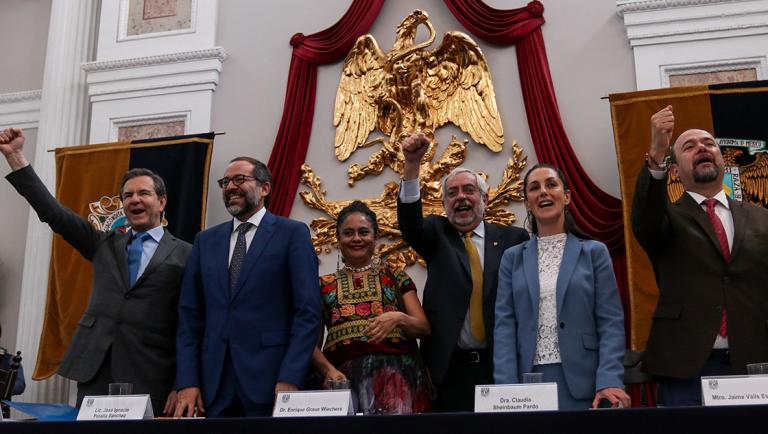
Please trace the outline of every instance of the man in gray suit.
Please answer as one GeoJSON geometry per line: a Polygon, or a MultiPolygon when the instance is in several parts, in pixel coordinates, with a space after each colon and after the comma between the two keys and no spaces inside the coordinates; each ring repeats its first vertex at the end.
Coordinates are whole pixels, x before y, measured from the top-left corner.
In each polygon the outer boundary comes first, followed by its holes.
{"type": "Polygon", "coordinates": [[[94,229],[86,220],[61,204],[50,194],[27,161],[22,151],[25,139],[21,129],[6,129],[0,133],[0,149],[12,171],[6,178],[30,204],[42,222],[46,223],[93,264],[94,274],[89,303],[59,368],[59,375],[78,381],[78,407],[86,395],[106,395],[109,382],[133,383],[133,394],[150,394],[155,415],[175,407],[175,392],[171,392],[175,377],[175,338],[179,290],[184,267],[192,246],[163,229],[161,222],[167,199],[164,180],[148,169],[132,169],[125,173],[119,188],[126,218],[132,227],[128,232],[113,230],[104,232],[94,229]]]}

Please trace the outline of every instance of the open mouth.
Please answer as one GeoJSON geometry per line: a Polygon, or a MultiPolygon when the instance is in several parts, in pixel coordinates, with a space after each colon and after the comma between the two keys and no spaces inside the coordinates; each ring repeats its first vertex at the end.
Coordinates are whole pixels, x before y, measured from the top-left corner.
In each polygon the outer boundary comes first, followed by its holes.
{"type": "Polygon", "coordinates": [[[243,198],[243,195],[237,192],[227,193],[226,198],[227,202],[230,202],[234,200],[241,199],[243,198]]]}
{"type": "Polygon", "coordinates": [[[129,216],[136,217],[145,213],[145,209],[141,208],[134,208],[130,210],[128,212],[129,216]]]}
{"type": "Polygon", "coordinates": [[[474,208],[467,202],[463,202],[454,207],[454,211],[459,212],[465,212],[470,211],[474,208]]]}
{"type": "Polygon", "coordinates": [[[710,164],[714,164],[714,158],[709,154],[701,154],[694,159],[694,167],[698,167],[700,165],[708,163],[710,164]]]}
{"type": "Polygon", "coordinates": [[[550,207],[554,205],[554,202],[551,200],[543,200],[539,202],[538,205],[541,208],[546,208],[550,207]]]}

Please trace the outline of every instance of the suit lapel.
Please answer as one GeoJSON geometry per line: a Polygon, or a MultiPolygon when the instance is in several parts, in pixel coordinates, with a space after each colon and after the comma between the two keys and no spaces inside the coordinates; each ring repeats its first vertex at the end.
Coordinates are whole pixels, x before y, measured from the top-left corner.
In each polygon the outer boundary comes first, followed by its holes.
{"type": "Polygon", "coordinates": [[[538,247],[537,249],[538,239],[535,235],[523,248],[523,264],[526,281],[532,306],[531,307],[531,312],[538,312],[540,297],[540,288],[538,266],[538,247]]]}
{"type": "MultiPolygon", "coordinates": [[[[695,200],[688,194],[684,193],[681,197],[675,204],[681,211],[698,224],[710,240],[713,246],[720,254],[724,260],[723,254],[720,248],[720,244],[715,233],[711,222],[707,214],[695,200]]],[[[736,220],[734,216],[734,227],[736,220]]],[[[730,209],[734,209],[733,205],[730,209]]]]}
{"type": "Polygon", "coordinates": [[[126,250],[128,242],[131,237],[130,233],[113,232],[114,241],[113,246],[114,250],[114,255],[117,266],[115,269],[124,285],[124,291],[130,291],[128,269],[126,250]]]}
{"type": "Polygon", "coordinates": [[[235,288],[233,292],[233,299],[238,295],[244,285],[244,282],[251,276],[250,270],[255,267],[259,258],[268,244],[275,230],[274,225],[277,219],[270,212],[266,212],[263,217],[250,244],[235,288]]]}
{"type": "Polygon", "coordinates": [[[497,267],[487,266],[490,264],[500,264],[500,257],[503,252],[503,245],[501,245],[498,228],[490,224],[484,224],[485,228],[483,276],[483,297],[486,302],[491,295],[492,291],[491,286],[497,281],[498,273],[497,267]]]}
{"type": "Polygon", "coordinates": [[[556,285],[557,311],[558,316],[562,311],[563,301],[571,278],[575,269],[582,247],[582,241],[570,233],[567,236],[556,285]]]}
{"type": "Polygon", "coordinates": [[[218,282],[218,286],[222,289],[221,293],[225,298],[229,298],[229,255],[230,241],[234,223],[232,219],[228,224],[223,224],[219,226],[219,233],[213,234],[213,252],[215,263],[214,268],[218,282]]]}
{"type": "MultiPolygon", "coordinates": [[[[467,276],[471,279],[471,269],[469,263],[468,255],[461,235],[446,219],[446,226],[445,230],[447,239],[452,246],[467,276]]],[[[471,284],[466,292],[471,295],[471,284]]]]}
{"type": "Polygon", "coordinates": [[[734,201],[729,198],[728,200],[733,220],[733,240],[731,250],[731,259],[733,259],[743,243],[743,240],[747,225],[747,213],[742,203],[734,201]]]}
{"type": "Polygon", "coordinates": [[[176,239],[168,231],[164,231],[164,235],[161,239],[159,244],[143,273],[138,278],[134,286],[135,287],[142,283],[148,275],[150,275],[159,265],[163,263],[166,259],[177,246],[176,239]]]}

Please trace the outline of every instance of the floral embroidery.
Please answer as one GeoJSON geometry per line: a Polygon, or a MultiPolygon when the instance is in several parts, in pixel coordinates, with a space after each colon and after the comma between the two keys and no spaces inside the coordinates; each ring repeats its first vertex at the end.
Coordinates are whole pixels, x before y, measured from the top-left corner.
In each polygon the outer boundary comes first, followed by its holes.
{"type": "MultiPolygon", "coordinates": [[[[323,305],[323,318],[328,329],[323,351],[330,350],[355,342],[369,342],[369,337],[365,335],[371,319],[384,313],[398,311],[398,293],[404,293],[417,289],[404,271],[390,272],[383,265],[369,271],[357,273],[353,273],[343,270],[320,277],[320,288],[323,305]]],[[[385,339],[387,345],[392,344],[402,345],[405,341],[402,330],[397,326],[385,339]]]]}
{"type": "Polygon", "coordinates": [[[378,301],[374,301],[376,302],[371,303],[371,312],[375,315],[377,316],[382,314],[383,310],[382,303],[378,301]]]}
{"type": "Polygon", "coordinates": [[[350,316],[355,314],[355,306],[353,305],[342,305],[341,308],[340,313],[341,311],[341,316],[346,317],[350,316]]]}
{"type": "Polygon", "coordinates": [[[355,306],[355,311],[358,316],[362,317],[366,317],[370,315],[371,313],[371,304],[369,303],[361,303],[355,306]]]}

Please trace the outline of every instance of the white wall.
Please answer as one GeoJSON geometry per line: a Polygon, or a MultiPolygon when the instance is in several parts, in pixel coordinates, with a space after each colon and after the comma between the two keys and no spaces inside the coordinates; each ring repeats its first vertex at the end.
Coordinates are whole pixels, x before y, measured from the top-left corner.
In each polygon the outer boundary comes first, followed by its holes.
{"type": "MultiPolygon", "coordinates": [[[[0,94],[40,89],[42,85],[46,41],[51,5],[51,0],[3,0],[0,10],[0,52],[4,53],[4,59],[0,64],[0,94]]],[[[10,350],[15,349],[21,283],[24,260],[27,227],[28,205],[5,180],[0,180],[0,228],[4,228],[0,233],[0,320],[3,330],[0,345],[10,350]]],[[[25,132],[27,139],[24,153],[31,162],[35,154],[35,147],[38,131],[34,128],[25,132]]],[[[0,157],[0,173],[3,177],[8,173],[9,169],[4,159],[0,157]]]]}

